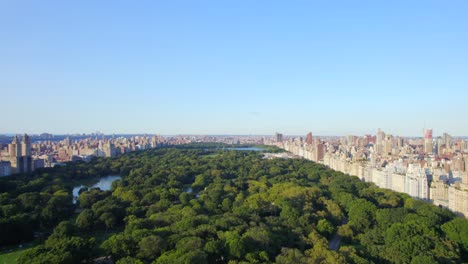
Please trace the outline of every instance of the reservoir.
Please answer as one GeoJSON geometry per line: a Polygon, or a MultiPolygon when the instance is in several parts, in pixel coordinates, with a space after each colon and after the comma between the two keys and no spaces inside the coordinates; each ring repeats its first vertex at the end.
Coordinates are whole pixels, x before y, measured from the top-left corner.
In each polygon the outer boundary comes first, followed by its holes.
{"type": "Polygon", "coordinates": [[[266,150],[264,148],[254,147],[240,147],[238,148],[222,148],[225,150],[229,150],[246,151],[262,151],[266,150]]]}

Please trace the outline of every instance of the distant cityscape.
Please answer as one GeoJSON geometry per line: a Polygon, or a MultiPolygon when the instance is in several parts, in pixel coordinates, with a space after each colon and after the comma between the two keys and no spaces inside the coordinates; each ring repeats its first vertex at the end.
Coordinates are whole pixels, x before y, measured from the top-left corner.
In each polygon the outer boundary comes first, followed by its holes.
{"type": "Polygon", "coordinates": [[[175,145],[186,144],[196,142],[215,142],[231,144],[262,144],[264,137],[258,136],[205,136],[183,135],[176,136],[146,135],[117,135],[107,136],[100,133],[94,133],[90,135],[78,134],[67,136],[55,136],[51,134],[46,133],[33,136],[26,135],[0,136],[0,176],[7,176],[18,173],[28,173],[40,168],[59,166],[63,165],[65,162],[82,160],[86,162],[90,161],[93,157],[113,157],[137,150],[144,150],[169,145],[175,145]]]}
{"type": "MultiPolygon", "coordinates": [[[[93,157],[113,157],[134,151],[161,147],[199,142],[214,142],[230,144],[271,145],[281,148],[299,158],[304,158],[324,165],[335,170],[358,177],[363,181],[375,183],[378,187],[394,190],[448,209],[468,218],[468,140],[463,137],[453,137],[446,133],[434,138],[432,129],[426,129],[421,137],[402,137],[390,135],[379,129],[375,135],[335,137],[313,136],[311,132],[304,136],[286,136],[278,132],[273,137],[249,135],[242,136],[226,135],[176,135],[172,136],[152,135],[105,135],[98,132],[88,135],[82,134],[56,136],[47,133],[32,136],[26,135],[0,136],[0,176],[7,176],[18,173],[27,173],[39,168],[51,167],[64,165],[65,162],[81,160],[88,163],[93,157]]],[[[268,157],[291,157],[291,155],[272,155],[268,157]]]]}

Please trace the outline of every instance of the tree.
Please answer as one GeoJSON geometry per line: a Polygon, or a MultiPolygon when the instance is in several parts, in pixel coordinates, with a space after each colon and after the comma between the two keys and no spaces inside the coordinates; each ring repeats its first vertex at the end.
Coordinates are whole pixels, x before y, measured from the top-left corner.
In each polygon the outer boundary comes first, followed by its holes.
{"type": "Polygon", "coordinates": [[[222,207],[223,211],[227,212],[231,210],[232,204],[232,203],[231,199],[227,198],[226,198],[224,199],[223,199],[222,203],[222,207]]]}
{"type": "Polygon", "coordinates": [[[202,264],[207,263],[206,255],[203,251],[199,250],[192,251],[188,252],[185,252],[177,250],[174,250],[166,252],[154,262],[152,263],[159,264],[166,264],[179,263],[202,264]]]}
{"type": "Polygon", "coordinates": [[[62,221],[54,228],[53,233],[52,235],[58,237],[62,238],[66,237],[71,236],[74,234],[75,230],[75,226],[69,221],[62,221]]]}
{"type": "Polygon", "coordinates": [[[52,227],[61,221],[68,218],[72,212],[72,199],[70,195],[64,191],[57,191],[50,199],[42,211],[41,214],[42,225],[45,227],[52,227]]]}
{"type": "Polygon", "coordinates": [[[213,263],[217,261],[223,254],[223,246],[221,242],[222,241],[215,239],[217,240],[211,240],[206,242],[203,250],[207,255],[207,259],[209,263],[213,263]]]}
{"type": "Polygon", "coordinates": [[[182,192],[179,196],[179,199],[181,203],[185,205],[189,203],[191,196],[190,194],[186,192],[182,192]]]}
{"type": "Polygon", "coordinates": [[[112,193],[108,191],[103,191],[99,189],[92,189],[88,191],[81,192],[77,200],[80,207],[89,209],[94,204],[99,201],[104,199],[109,196],[112,193]]]}
{"type": "Polygon", "coordinates": [[[41,198],[39,193],[32,192],[28,192],[28,193],[19,194],[17,198],[24,209],[31,210],[40,204],[40,198],[41,198]]]}
{"type": "Polygon", "coordinates": [[[347,224],[339,226],[337,231],[338,235],[344,238],[349,242],[354,238],[354,233],[349,224],[347,224]]]}
{"type": "Polygon", "coordinates": [[[386,230],[384,238],[386,247],[383,253],[388,260],[399,263],[406,263],[410,262],[413,256],[424,255],[431,251],[434,245],[433,239],[430,237],[436,237],[435,233],[426,227],[415,222],[411,222],[403,224],[401,223],[396,223],[386,230]]]}
{"type": "Polygon", "coordinates": [[[115,227],[117,221],[115,216],[110,212],[105,212],[107,213],[103,213],[99,218],[100,221],[105,225],[106,229],[109,229],[115,227]]]}
{"type": "Polygon", "coordinates": [[[25,251],[18,260],[19,263],[31,263],[33,264],[40,263],[47,264],[45,263],[56,264],[63,263],[78,264],[84,262],[89,261],[92,255],[95,244],[95,238],[87,239],[79,237],[67,237],[65,238],[50,238],[47,240],[45,245],[42,245],[26,250],[25,251]]]}
{"type": "Polygon", "coordinates": [[[345,256],[346,260],[347,263],[364,264],[368,264],[372,263],[364,258],[365,257],[360,256],[355,248],[351,246],[341,246],[339,249],[339,253],[344,256],[345,256]]]}
{"type": "Polygon", "coordinates": [[[131,257],[125,257],[120,259],[115,262],[117,264],[144,264],[144,262],[138,259],[131,257]]]}
{"type": "Polygon", "coordinates": [[[408,213],[408,211],[404,208],[392,208],[388,209],[378,209],[376,212],[376,221],[378,226],[383,229],[387,229],[389,227],[394,223],[403,222],[405,217],[408,213]]]}
{"type": "Polygon", "coordinates": [[[457,243],[460,245],[460,248],[464,253],[468,255],[468,220],[466,219],[460,218],[456,218],[442,225],[441,228],[448,238],[457,243]]]}
{"type": "Polygon", "coordinates": [[[411,260],[410,264],[437,264],[438,262],[434,260],[434,258],[430,256],[424,255],[418,255],[411,260]]]}
{"type": "Polygon", "coordinates": [[[85,230],[91,230],[94,225],[94,214],[92,210],[88,209],[84,209],[78,216],[76,220],[76,224],[78,228],[85,230]]]}
{"type": "Polygon", "coordinates": [[[120,233],[111,236],[111,237],[102,243],[101,247],[104,249],[106,253],[111,254],[117,258],[122,258],[128,256],[135,256],[138,248],[137,242],[130,236],[126,234],[120,233]]]}
{"type": "Polygon", "coordinates": [[[328,249],[326,244],[318,243],[313,246],[312,249],[306,250],[307,262],[308,263],[314,263],[335,264],[345,264],[346,262],[345,258],[341,255],[334,251],[332,251],[328,249]]]}
{"type": "Polygon", "coordinates": [[[240,259],[244,256],[246,248],[245,242],[237,232],[226,232],[225,237],[226,237],[225,241],[225,245],[227,248],[229,253],[232,257],[240,259]]]}
{"type": "Polygon", "coordinates": [[[204,243],[202,239],[198,237],[190,236],[192,237],[185,237],[179,240],[176,245],[176,248],[181,251],[186,252],[194,251],[203,249],[204,243]]]}
{"type": "Polygon", "coordinates": [[[281,252],[277,257],[276,255],[276,263],[281,264],[303,264],[307,263],[305,258],[301,251],[295,248],[283,248],[282,247],[281,252]]]}
{"type": "Polygon", "coordinates": [[[166,244],[162,238],[158,236],[154,235],[149,235],[151,236],[144,237],[138,244],[138,257],[145,259],[150,260],[156,259],[165,249],[166,248],[166,244]]]}
{"type": "Polygon", "coordinates": [[[375,218],[376,206],[370,202],[366,200],[362,199],[357,199],[351,203],[349,211],[349,224],[354,230],[358,232],[362,232],[368,229],[374,224],[375,218]]]}
{"type": "Polygon", "coordinates": [[[326,219],[322,219],[318,221],[317,226],[317,230],[323,235],[327,237],[329,237],[333,234],[335,229],[333,225],[328,221],[326,219]]]}

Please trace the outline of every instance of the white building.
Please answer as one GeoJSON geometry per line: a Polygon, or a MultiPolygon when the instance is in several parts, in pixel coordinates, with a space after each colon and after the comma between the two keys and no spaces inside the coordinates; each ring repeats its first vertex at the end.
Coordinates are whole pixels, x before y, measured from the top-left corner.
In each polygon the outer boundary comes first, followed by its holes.
{"type": "Polygon", "coordinates": [[[429,179],[429,172],[427,168],[422,168],[417,164],[409,164],[405,179],[404,186],[404,192],[410,195],[411,197],[425,200],[429,200],[429,185],[428,187],[429,179]]]}

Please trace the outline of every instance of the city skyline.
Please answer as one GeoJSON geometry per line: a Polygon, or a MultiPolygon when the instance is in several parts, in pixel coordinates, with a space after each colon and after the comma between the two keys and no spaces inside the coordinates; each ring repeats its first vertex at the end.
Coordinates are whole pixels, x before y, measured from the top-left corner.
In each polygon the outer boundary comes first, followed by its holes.
{"type": "MultiPolygon", "coordinates": [[[[45,131],[37,133],[31,133],[27,131],[18,132],[14,133],[4,133],[0,130],[0,136],[5,136],[9,137],[20,136],[24,134],[27,134],[35,136],[39,136],[42,134],[46,134],[52,136],[90,136],[94,135],[105,136],[127,136],[150,135],[158,135],[166,137],[179,136],[263,136],[270,137],[272,133],[260,134],[231,134],[227,133],[221,134],[186,133],[172,134],[166,134],[149,132],[135,133],[103,133],[100,131],[95,131],[87,133],[83,132],[61,133],[56,134],[45,131]]],[[[375,131],[363,134],[355,134],[351,133],[343,134],[315,134],[314,132],[314,137],[345,137],[350,135],[357,136],[377,135],[379,130],[392,131],[387,129],[377,128],[375,131]]],[[[424,138],[427,129],[434,130],[431,128],[424,128],[419,135],[402,135],[391,133],[387,134],[398,137],[409,138],[424,138]]],[[[303,137],[305,140],[311,132],[307,130],[303,130],[303,132],[297,134],[285,133],[282,131],[276,130],[276,133],[280,133],[285,135],[289,137],[303,137]]],[[[467,138],[467,135],[455,135],[451,134],[446,131],[436,131],[433,136],[434,138],[441,137],[445,134],[449,134],[455,138],[467,138]]]]}
{"type": "Polygon", "coordinates": [[[83,1],[72,3],[56,1],[29,2],[5,1],[0,4],[0,30],[6,37],[0,43],[0,85],[3,110],[0,133],[51,133],[55,134],[88,133],[99,130],[106,134],[132,134],[155,133],[167,135],[188,134],[268,135],[278,131],[287,134],[302,135],[311,127],[315,135],[335,136],[373,134],[379,128],[395,135],[420,137],[424,128],[433,128],[435,136],[446,132],[455,136],[468,136],[468,125],[460,121],[468,110],[468,53],[467,2],[410,1],[344,3],[336,2],[269,2],[265,1],[199,2],[180,1],[127,3],[83,1]]]}
{"type": "Polygon", "coordinates": [[[68,162],[79,161],[88,162],[97,157],[117,157],[132,152],[196,143],[210,143],[212,147],[219,143],[218,148],[253,150],[260,151],[265,149],[265,145],[272,145],[285,150],[286,152],[265,154],[264,158],[301,158],[308,159],[349,175],[358,176],[362,181],[375,183],[379,187],[406,193],[412,197],[446,208],[466,217],[468,216],[468,144],[467,138],[457,138],[445,133],[440,137],[434,137],[433,129],[425,129],[423,137],[409,138],[391,135],[378,128],[376,135],[361,136],[351,135],[339,137],[318,137],[311,131],[300,137],[282,134],[278,132],[269,136],[242,136],[180,135],[167,137],[160,135],[125,135],[106,137],[101,134],[70,136],[54,136],[50,134],[41,135],[34,140],[34,136],[25,134],[21,136],[17,135],[5,142],[5,137],[0,137],[0,177],[30,172],[43,168],[63,166],[68,162]]]}

